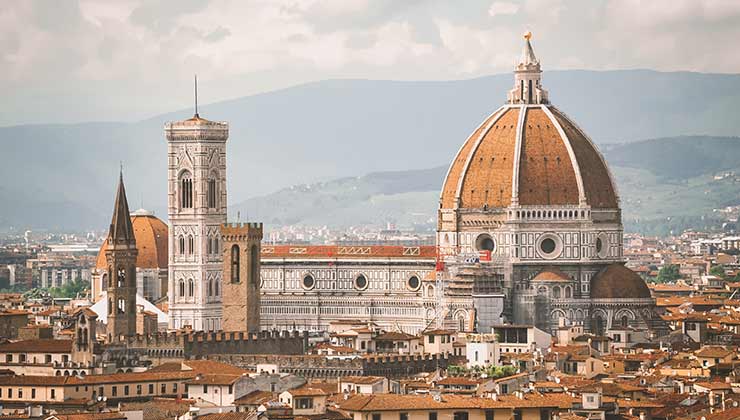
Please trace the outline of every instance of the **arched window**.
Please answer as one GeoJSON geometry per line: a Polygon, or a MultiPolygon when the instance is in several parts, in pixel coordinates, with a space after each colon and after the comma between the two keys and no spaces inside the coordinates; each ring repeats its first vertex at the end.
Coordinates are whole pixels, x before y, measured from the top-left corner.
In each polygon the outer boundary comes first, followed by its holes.
{"type": "Polygon", "coordinates": [[[193,279],[189,279],[188,282],[188,297],[193,297],[194,295],[194,283],[193,279]]]}
{"type": "Polygon", "coordinates": [[[108,277],[107,273],[103,273],[101,277],[101,290],[107,290],[108,288],[108,277]]]}
{"type": "Polygon", "coordinates": [[[555,286],[554,288],[553,286],[552,293],[554,298],[559,299],[561,296],[561,290],[559,286],[555,286]]]}
{"type": "Polygon", "coordinates": [[[192,255],[194,252],[194,239],[192,235],[189,235],[188,238],[188,246],[187,251],[188,255],[192,255]]]}
{"type": "Polygon", "coordinates": [[[220,256],[221,252],[219,245],[219,237],[217,234],[214,238],[213,249],[213,253],[220,256]]]}
{"type": "Polygon", "coordinates": [[[207,239],[207,253],[208,255],[212,255],[213,253],[213,242],[212,244],[213,239],[209,236],[207,239]]]}
{"type": "Polygon", "coordinates": [[[220,291],[219,290],[219,281],[220,280],[216,279],[214,281],[214,296],[219,296],[220,291]]]}
{"type": "Polygon", "coordinates": [[[184,297],[185,295],[185,287],[184,282],[185,281],[181,280],[179,282],[179,295],[180,297],[184,297]]]}
{"type": "Polygon", "coordinates": [[[627,327],[629,322],[629,319],[627,315],[623,315],[621,318],[621,323],[622,327],[627,327]]]}
{"type": "Polygon", "coordinates": [[[180,236],[179,239],[179,254],[181,255],[185,255],[185,240],[183,236],[180,236]]]}
{"type": "Polygon", "coordinates": [[[239,246],[234,244],[231,248],[231,283],[239,283],[240,279],[239,280],[240,263],[239,246]]]}
{"type": "Polygon", "coordinates": [[[192,178],[190,172],[186,171],[181,174],[180,179],[180,207],[184,209],[193,207],[193,183],[192,178]]]}
{"type": "Polygon", "coordinates": [[[252,245],[250,252],[250,272],[251,280],[252,284],[259,286],[260,282],[259,258],[260,260],[259,250],[257,245],[252,245]]]}
{"type": "Polygon", "coordinates": [[[213,279],[210,279],[208,283],[208,295],[209,297],[213,295],[213,279]]]}
{"type": "Polygon", "coordinates": [[[215,177],[212,175],[207,184],[207,202],[208,208],[217,208],[217,183],[215,177]]]}
{"type": "Polygon", "coordinates": [[[572,298],[572,290],[570,286],[566,286],[564,289],[564,297],[567,298],[572,298]]]}

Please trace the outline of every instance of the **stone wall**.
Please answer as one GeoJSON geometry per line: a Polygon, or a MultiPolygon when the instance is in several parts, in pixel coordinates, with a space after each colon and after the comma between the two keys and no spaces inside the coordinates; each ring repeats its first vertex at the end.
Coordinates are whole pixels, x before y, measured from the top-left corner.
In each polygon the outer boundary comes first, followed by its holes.
{"type": "Polygon", "coordinates": [[[260,354],[283,355],[303,355],[308,347],[308,335],[295,332],[264,331],[259,333],[233,332],[220,332],[216,333],[196,332],[186,334],[180,333],[164,333],[148,335],[140,335],[129,337],[126,343],[127,349],[138,349],[146,353],[147,357],[153,360],[159,359],[168,360],[181,358],[190,359],[204,358],[210,355],[231,354],[260,354]]]}
{"type": "Polygon", "coordinates": [[[398,356],[372,356],[349,358],[333,358],[316,355],[288,356],[279,356],[267,354],[255,355],[222,354],[218,355],[209,355],[209,359],[219,361],[254,370],[258,364],[275,364],[279,366],[280,372],[290,373],[307,378],[335,378],[339,376],[369,376],[404,377],[424,372],[432,372],[438,369],[446,369],[448,365],[465,363],[464,357],[430,355],[398,356]]]}

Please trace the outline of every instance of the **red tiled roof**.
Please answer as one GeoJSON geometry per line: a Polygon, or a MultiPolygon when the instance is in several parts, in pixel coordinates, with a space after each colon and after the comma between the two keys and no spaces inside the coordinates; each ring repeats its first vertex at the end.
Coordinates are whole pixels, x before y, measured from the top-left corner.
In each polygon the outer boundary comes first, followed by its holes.
{"type": "Polygon", "coordinates": [[[551,394],[527,394],[520,398],[508,395],[499,396],[496,401],[490,398],[471,397],[452,394],[446,394],[436,401],[432,395],[409,395],[387,394],[356,395],[340,403],[340,409],[348,411],[380,411],[413,410],[471,409],[482,408],[504,408],[549,407],[570,408],[576,399],[564,393],[551,394]]]}
{"type": "Polygon", "coordinates": [[[5,353],[23,352],[42,353],[71,353],[72,349],[72,340],[39,339],[32,340],[25,340],[8,343],[0,344],[0,352],[5,353]]]}
{"type": "Polygon", "coordinates": [[[294,397],[299,396],[323,396],[328,394],[324,390],[319,387],[314,387],[306,385],[298,388],[287,391],[294,397]]]}

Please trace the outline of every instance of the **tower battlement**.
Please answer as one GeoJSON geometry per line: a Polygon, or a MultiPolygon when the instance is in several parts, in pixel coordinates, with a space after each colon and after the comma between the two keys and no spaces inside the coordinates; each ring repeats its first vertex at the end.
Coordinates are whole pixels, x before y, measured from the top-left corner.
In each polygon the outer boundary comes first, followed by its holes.
{"type": "Polygon", "coordinates": [[[290,331],[229,332],[220,331],[216,332],[179,332],[173,332],[131,336],[126,338],[126,349],[143,351],[148,357],[156,359],[187,358],[185,359],[200,358],[215,354],[259,354],[300,355],[304,354],[308,345],[308,336],[306,332],[290,331]]]}
{"type": "Polygon", "coordinates": [[[263,223],[259,222],[248,222],[244,223],[223,223],[220,228],[222,236],[225,241],[233,242],[250,240],[255,241],[261,240],[263,236],[263,223]]]}

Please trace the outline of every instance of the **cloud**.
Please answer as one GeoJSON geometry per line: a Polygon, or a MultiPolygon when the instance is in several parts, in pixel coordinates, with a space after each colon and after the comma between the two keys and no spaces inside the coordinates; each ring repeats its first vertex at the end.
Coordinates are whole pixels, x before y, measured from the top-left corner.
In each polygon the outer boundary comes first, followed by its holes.
{"type": "Polygon", "coordinates": [[[491,5],[488,10],[488,14],[493,17],[504,15],[512,15],[516,14],[519,10],[519,5],[510,2],[502,1],[494,1],[491,5]]]}
{"type": "Polygon", "coordinates": [[[230,98],[315,80],[338,77],[419,80],[471,77],[510,71],[521,47],[521,34],[528,29],[534,33],[534,46],[545,68],[645,68],[740,73],[740,55],[728,53],[728,43],[740,37],[740,2],[720,0],[508,0],[467,0],[463,3],[440,0],[222,0],[215,2],[195,0],[60,0],[9,2],[0,9],[0,64],[5,72],[0,84],[5,99],[0,106],[0,124],[36,122],[137,119],[189,105],[192,73],[202,75],[204,102],[230,98]],[[58,107],[59,102],[78,104],[70,107],[58,107]]]}

